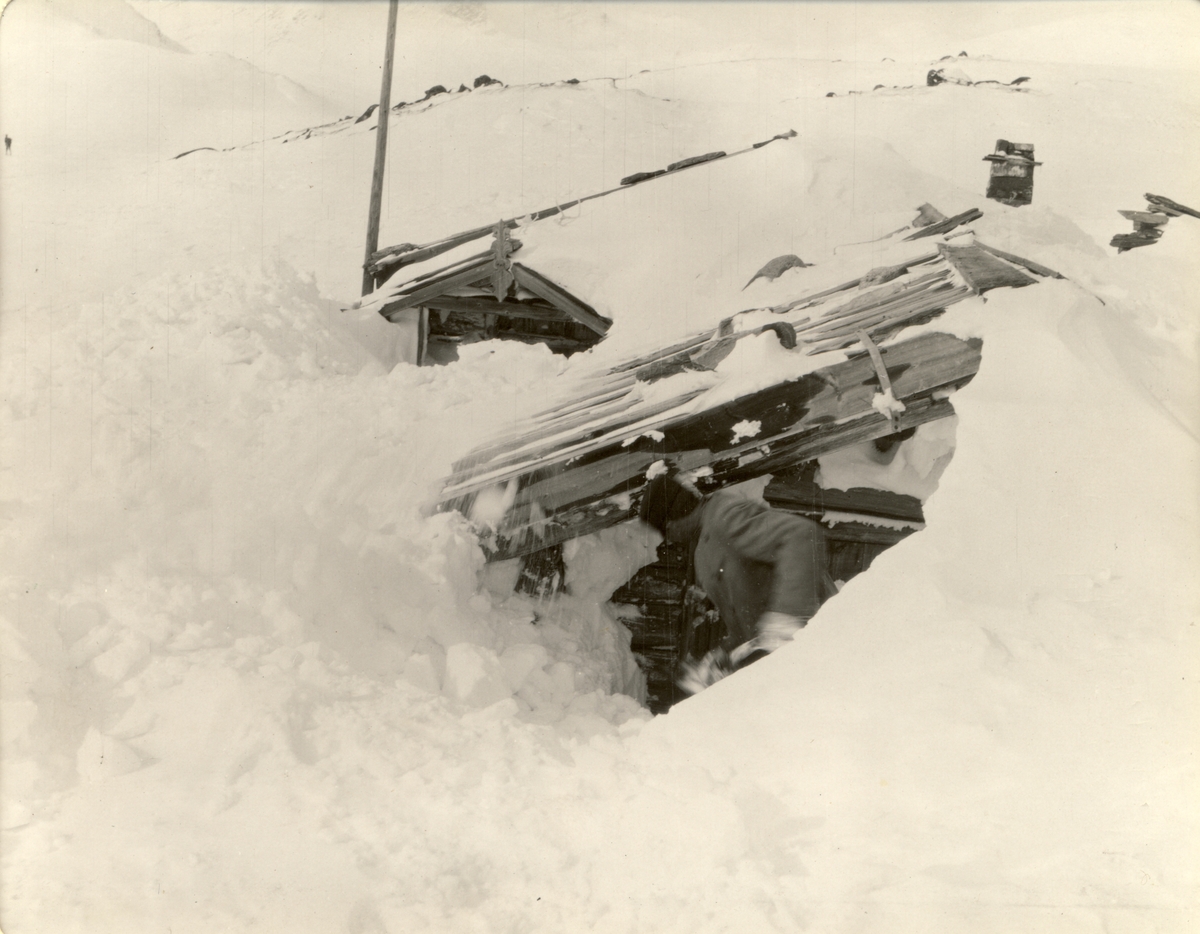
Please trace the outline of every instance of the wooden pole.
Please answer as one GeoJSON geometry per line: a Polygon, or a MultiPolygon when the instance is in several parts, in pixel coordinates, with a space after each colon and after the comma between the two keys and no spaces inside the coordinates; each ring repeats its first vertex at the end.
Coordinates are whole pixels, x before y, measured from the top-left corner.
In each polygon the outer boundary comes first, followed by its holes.
{"type": "Polygon", "coordinates": [[[362,285],[362,294],[366,295],[374,290],[374,277],[368,269],[374,253],[378,250],[379,229],[383,180],[386,157],[386,150],[392,79],[398,0],[390,0],[385,55],[378,113],[376,145],[370,202],[362,285]]]}

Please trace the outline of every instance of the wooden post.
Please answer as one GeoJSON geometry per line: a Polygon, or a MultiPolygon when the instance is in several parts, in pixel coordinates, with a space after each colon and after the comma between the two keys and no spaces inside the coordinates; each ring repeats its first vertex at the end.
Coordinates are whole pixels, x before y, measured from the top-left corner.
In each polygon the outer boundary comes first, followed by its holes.
{"type": "Polygon", "coordinates": [[[363,272],[362,294],[366,295],[374,290],[374,277],[368,268],[378,247],[381,200],[385,162],[392,79],[398,0],[390,0],[385,55],[378,113],[378,122],[366,244],[363,272]]]}

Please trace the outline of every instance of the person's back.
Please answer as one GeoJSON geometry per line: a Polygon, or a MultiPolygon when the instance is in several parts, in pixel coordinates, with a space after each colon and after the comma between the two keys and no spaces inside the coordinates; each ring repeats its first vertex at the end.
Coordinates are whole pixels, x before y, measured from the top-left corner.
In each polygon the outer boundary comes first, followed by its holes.
{"type": "Polygon", "coordinates": [[[722,490],[704,498],[693,487],[674,476],[664,475],[654,478],[645,490],[639,516],[671,541],[687,542],[694,581],[716,605],[724,630],[715,649],[710,638],[694,640],[690,629],[684,640],[684,651],[697,642],[702,648],[685,659],[682,685],[693,693],[737,667],[741,667],[774,650],[804,626],[824,600],[834,592],[828,574],[823,530],[817,523],[722,490]]]}
{"type": "Polygon", "coordinates": [[[724,491],[713,494],[701,507],[700,530],[693,558],[696,580],[717,607],[727,628],[725,647],[729,652],[758,635],[758,623],[766,613],[777,613],[806,624],[825,599],[826,551],[823,531],[818,524],[806,518],[773,509],[766,504],[724,491]]]}

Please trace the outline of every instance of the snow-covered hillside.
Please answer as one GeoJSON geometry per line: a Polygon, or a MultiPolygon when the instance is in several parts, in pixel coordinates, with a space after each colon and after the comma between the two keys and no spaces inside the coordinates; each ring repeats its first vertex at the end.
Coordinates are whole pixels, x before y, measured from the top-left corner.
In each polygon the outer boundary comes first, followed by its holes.
{"type": "MultiPolygon", "coordinates": [[[[1200,206],[1194,163],[1200,69],[1062,62],[1021,54],[1019,31],[951,64],[974,79],[1030,77],[1021,89],[925,85],[926,63],[856,59],[851,52],[649,70],[457,91],[400,109],[393,119],[382,243],[425,241],[613,187],[627,174],[796,129],[797,177],[777,187],[754,153],[706,193],[704,167],[662,182],[660,242],[619,242],[628,229],[580,206],[554,221],[620,261],[609,278],[584,280],[614,319],[611,339],[567,361],[533,345],[477,343],[448,368],[385,367],[387,328],[342,311],[357,297],[375,121],[352,122],[315,91],[214,54],[189,53],[126,6],[18,0],[0,27],[0,118],[14,150],[0,159],[0,676],[2,690],[0,925],[5,932],[760,931],[1191,931],[1198,921],[1196,757],[1200,390],[1196,306],[1200,219],[1175,217],[1158,245],[1119,255],[1106,244],[1147,190],[1200,206]],[[956,397],[956,452],[925,508],[926,528],[887,552],[829,603],[792,645],[655,719],[638,704],[645,685],[606,597],[654,554],[654,535],[626,525],[567,546],[571,595],[541,602],[512,593],[513,567],[488,566],[465,519],[427,510],[455,459],[500,428],[541,407],[576,374],[635,346],[667,342],[749,304],[717,308],[711,282],[743,283],[771,257],[796,250],[807,263],[771,286],[797,293],[872,261],[867,239],[892,231],[928,200],[948,211],[980,206],[979,237],[1068,276],[990,293],[958,325],[985,338],[981,371],[956,397]],[[1037,143],[1035,202],[1018,210],[984,200],[988,154],[998,136],[1037,143]],[[713,254],[714,278],[661,292],[672,257],[690,246],[713,254]],[[739,227],[738,203],[778,198],[778,224],[739,227]],[[621,302],[644,281],[661,311],[621,302]]],[[[1194,31],[1194,9],[1169,7],[1164,20],[1194,31]]],[[[552,230],[529,237],[530,252],[556,249],[552,230]]]]}

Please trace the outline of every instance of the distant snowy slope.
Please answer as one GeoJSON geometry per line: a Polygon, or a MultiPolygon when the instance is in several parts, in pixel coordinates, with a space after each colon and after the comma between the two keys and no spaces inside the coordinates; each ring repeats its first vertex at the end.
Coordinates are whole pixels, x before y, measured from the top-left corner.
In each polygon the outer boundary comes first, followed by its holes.
{"type": "Polygon", "coordinates": [[[157,25],[120,0],[45,0],[47,7],[60,17],[84,25],[95,35],[102,38],[139,42],[171,51],[187,53],[188,49],[163,34],[157,25]]]}
{"type": "Polygon", "coordinates": [[[326,100],[286,78],[261,72],[250,64],[225,55],[193,54],[161,34],[157,27],[119,0],[17,0],[5,9],[0,30],[0,67],[4,68],[0,102],[5,132],[13,138],[28,167],[50,172],[87,163],[92,169],[126,164],[132,154],[161,159],[196,146],[224,147],[263,138],[296,126],[310,125],[338,116],[326,100]]]}
{"type": "Polygon", "coordinates": [[[1048,22],[1028,22],[1018,13],[1010,17],[1007,28],[986,32],[971,39],[970,52],[1047,63],[1069,63],[1161,69],[1194,69],[1199,65],[1200,11],[1194,3],[1175,1],[1155,2],[1092,4],[1089,8],[1067,5],[1059,6],[1061,18],[1048,22]]]}

